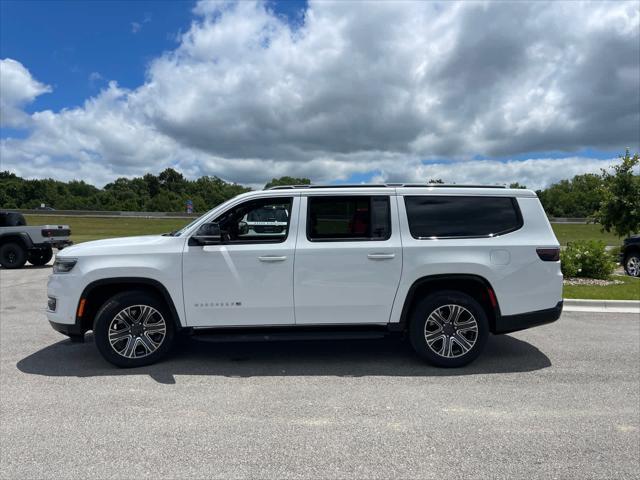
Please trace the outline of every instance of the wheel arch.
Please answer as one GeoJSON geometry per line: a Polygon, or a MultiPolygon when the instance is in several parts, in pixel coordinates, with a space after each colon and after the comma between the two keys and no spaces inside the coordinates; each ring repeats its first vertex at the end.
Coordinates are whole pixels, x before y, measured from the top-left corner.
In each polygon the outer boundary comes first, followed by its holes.
{"type": "Polygon", "coordinates": [[[29,235],[25,232],[10,232],[8,233],[0,234],[0,245],[9,242],[14,241],[22,244],[26,250],[33,248],[33,243],[29,235]]]}
{"type": "Polygon", "coordinates": [[[160,282],[154,279],[142,277],[113,277],[115,278],[100,279],[92,282],[85,287],[80,297],[76,311],[76,324],[80,325],[83,332],[93,329],[93,323],[95,319],[95,315],[106,300],[119,293],[134,290],[142,290],[156,295],[165,302],[172,315],[175,326],[179,330],[183,328],[176,306],[167,288],[160,282]]]}
{"type": "Polygon", "coordinates": [[[480,303],[487,315],[491,332],[495,333],[497,320],[501,315],[498,301],[495,294],[495,290],[487,279],[479,275],[471,274],[435,274],[416,279],[407,292],[402,309],[399,323],[397,329],[406,330],[414,307],[418,299],[435,292],[443,290],[456,290],[467,294],[480,303]]]}
{"type": "Polygon", "coordinates": [[[626,259],[629,255],[636,254],[640,254],[640,244],[632,244],[628,246],[627,246],[624,251],[624,258],[626,261],[626,259]]]}

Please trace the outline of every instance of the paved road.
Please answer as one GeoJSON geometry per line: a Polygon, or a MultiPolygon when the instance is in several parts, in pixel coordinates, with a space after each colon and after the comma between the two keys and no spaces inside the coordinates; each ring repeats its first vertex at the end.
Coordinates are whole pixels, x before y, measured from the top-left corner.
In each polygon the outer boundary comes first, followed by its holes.
{"type": "Polygon", "coordinates": [[[43,312],[47,268],[28,268],[21,271],[0,271],[0,475],[4,478],[282,478],[596,478],[619,479],[640,477],[640,320],[637,315],[567,313],[555,324],[516,334],[492,338],[484,355],[475,364],[460,370],[439,370],[420,363],[406,344],[396,340],[327,343],[211,344],[193,340],[166,362],[137,370],[118,370],[102,361],[92,343],[72,344],[48,327],[43,312]]]}

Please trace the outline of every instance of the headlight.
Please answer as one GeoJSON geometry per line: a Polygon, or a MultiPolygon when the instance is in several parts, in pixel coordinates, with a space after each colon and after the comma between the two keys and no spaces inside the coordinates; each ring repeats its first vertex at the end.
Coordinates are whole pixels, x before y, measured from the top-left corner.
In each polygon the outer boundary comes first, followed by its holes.
{"type": "Polygon", "coordinates": [[[71,271],[74,267],[77,262],[77,259],[56,258],[53,265],[53,273],[67,273],[71,271]]]}

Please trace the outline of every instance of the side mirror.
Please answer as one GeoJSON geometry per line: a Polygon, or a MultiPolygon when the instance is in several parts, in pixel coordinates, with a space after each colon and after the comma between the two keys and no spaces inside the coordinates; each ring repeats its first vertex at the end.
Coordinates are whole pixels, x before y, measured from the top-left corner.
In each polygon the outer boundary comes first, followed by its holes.
{"type": "Polygon", "coordinates": [[[238,232],[240,235],[244,235],[248,234],[249,230],[249,227],[247,223],[243,221],[240,221],[238,224],[238,232]]]}
{"type": "Polygon", "coordinates": [[[192,245],[207,245],[220,244],[222,239],[220,227],[217,222],[210,222],[202,225],[198,230],[195,235],[191,236],[189,244],[192,245]]]}

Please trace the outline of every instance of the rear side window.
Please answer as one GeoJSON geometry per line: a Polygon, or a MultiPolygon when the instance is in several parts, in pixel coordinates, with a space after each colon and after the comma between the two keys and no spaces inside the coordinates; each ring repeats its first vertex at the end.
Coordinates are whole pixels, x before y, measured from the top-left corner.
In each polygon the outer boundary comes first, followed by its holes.
{"type": "Polygon", "coordinates": [[[312,241],[345,241],[368,240],[385,240],[390,237],[391,229],[389,196],[343,196],[337,197],[319,196],[317,197],[308,197],[307,234],[307,238],[312,241]]]}
{"type": "Polygon", "coordinates": [[[518,229],[522,226],[522,218],[515,198],[505,197],[489,197],[477,196],[473,197],[455,196],[404,196],[411,236],[418,239],[462,237],[480,237],[495,236],[511,232],[518,229]]]}

